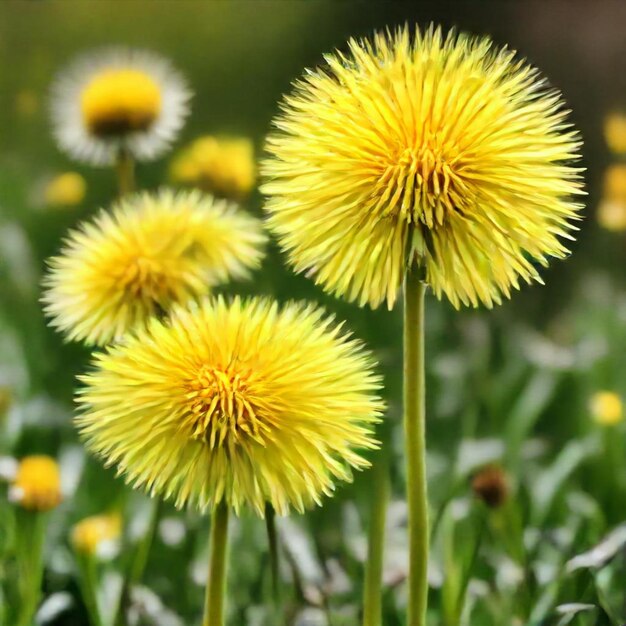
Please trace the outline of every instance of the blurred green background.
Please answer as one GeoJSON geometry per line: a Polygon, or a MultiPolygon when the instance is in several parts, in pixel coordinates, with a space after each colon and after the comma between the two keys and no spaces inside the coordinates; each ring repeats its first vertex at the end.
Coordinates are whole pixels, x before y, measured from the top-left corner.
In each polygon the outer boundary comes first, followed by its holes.
{"type": "MultiPolygon", "coordinates": [[[[305,68],[320,63],[323,53],[380,28],[432,22],[493,37],[498,44],[509,44],[540,69],[563,94],[584,140],[583,163],[589,196],[572,257],[542,273],[547,285],[527,287],[496,310],[456,310],[429,297],[427,335],[429,440],[433,506],[443,522],[435,559],[444,575],[433,582],[434,624],[455,624],[452,582],[462,589],[469,580],[483,582],[496,607],[480,610],[481,587],[473,584],[474,626],[553,623],[601,624],[624,618],[624,565],[616,564],[610,575],[584,570],[584,580],[565,573],[564,561],[589,548],[626,519],[623,450],[608,450],[624,439],[623,423],[608,435],[590,418],[589,399],[599,389],[624,394],[626,357],[625,235],[600,228],[596,219],[605,168],[623,158],[610,152],[602,132],[607,112],[626,108],[626,4],[622,2],[437,2],[275,1],[223,2],[103,0],[85,1],[3,1],[0,5],[0,383],[13,397],[0,444],[1,454],[18,456],[38,452],[61,456],[77,444],[70,420],[75,375],[84,368],[89,354],[79,346],[66,344],[46,325],[37,300],[45,259],[58,251],[66,230],[111,201],[115,194],[114,173],[70,162],[54,145],[47,114],[47,93],[54,75],[78,53],[114,43],[151,49],[168,58],[186,76],[194,92],[191,115],[174,149],[202,134],[239,134],[253,138],[259,155],[281,96],[305,68]],[[511,474],[513,502],[504,519],[494,521],[488,541],[462,526],[472,515],[456,519],[449,503],[469,497],[468,476],[480,464],[496,461],[511,474]],[[79,171],[88,182],[86,199],[80,206],[65,210],[47,209],[41,195],[47,177],[66,170],[79,171]],[[543,542],[532,544],[532,532],[548,533],[565,528],[571,533],[554,557],[543,542]],[[501,581],[501,555],[523,570],[528,590],[501,581]],[[557,614],[556,607],[569,602],[589,603],[592,609],[557,614]],[[544,565],[553,568],[545,583],[537,572],[544,565]],[[481,542],[484,559],[476,559],[472,546],[481,542]],[[468,557],[457,543],[465,535],[468,557]],[[450,548],[458,557],[446,566],[450,548]]],[[[394,448],[393,492],[402,529],[402,467],[400,462],[401,310],[370,312],[325,296],[304,278],[291,275],[273,246],[264,266],[250,283],[230,286],[231,292],[272,294],[280,299],[309,298],[326,304],[378,353],[390,408],[381,436],[394,448]]],[[[369,475],[365,474],[325,507],[297,524],[315,526],[311,558],[320,565],[322,583],[314,581],[330,605],[315,619],[357,624],[362,550],[351,545],[350,536],[361,538],[366,516],[369,475]],[[336,562],[351,583],[337,592],[328,563],[336,562]]],[[[147,583],[188,624],[203,592],[189,577],[191,558],[204,544],[189,538],[173,547],[158,546],[147,583]],[[182,584],[194,587],[184,603],[177,594],[182,584]],[[168,570],[180,570],[180,582],[168,578],[168,570]]],[[[249,609],[260,603],[265,578],[262,529],[245,519],[234,552],[233,580],[240,582],[233,596],[233,624],[259,623],[249,609]]],[[[64,504],[54,531],[61,547],[70,522],[110,505],[121,486],[90,460],[74,496],[64,504]]],[[[49,592],[69,591],[76,606],[50,623],[84,624],[70,563],[50,565],[49,592]]],[[[398,584],[389,586],[384,625],[402,624],[402,567],[392,560],[389,581],[397,570],[398,584]]],[[[137,166],[140,188],[155,188],[167,181],[168,158],[137,166]]],[[[255,192],[245,206],[260,216],[262,197],[255,192]]],[[[169,511],[194,531],[202,521],[169,511]]],[[[294,599],[295,610],[320,601],[294,599]]],[[[286,544],[294,529],[285,527],[286,544]]]]}

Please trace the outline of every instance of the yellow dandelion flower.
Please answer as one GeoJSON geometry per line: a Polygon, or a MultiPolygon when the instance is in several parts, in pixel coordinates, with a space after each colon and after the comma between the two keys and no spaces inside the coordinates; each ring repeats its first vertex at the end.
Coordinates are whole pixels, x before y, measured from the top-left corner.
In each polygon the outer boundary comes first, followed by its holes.
{"type": "Polygon", "coordinates": [[[250,139],[206,136],[194,141],[173,160],[170,170],[172,181],[192,185],[221,197],[232,198],[241,198],[246,196],[254,186],[256,176],[253,145],[250,139]]]}
{"type": "Polygon", "coordinates": [[[52,118],[55,134],[61,148],[75,158],[96,165],[105,165],[113,163],[122,149],[135,159],[144,160],[156,158],[167,149],[180,130],[188,113],[191,94],[185,81],[169,62],[150,52],[130,49],[113,49],[93,53],[80,58],[59,75],[52,88],[52,118]]]}
{"type": "Polygon", "coordinates": [[[271,155],[262,165],[269,223],[296,271],[309,273],[329,292],[375,307],[385,301],[392,308],[407,266],[416,261],[424,268],[426,280],[438,297],[447,296],[454,306],[498,303],[523,281],[541,280],[535,264],[546,266],[550,257],[564,257],[568,252],[560,239],[569,237],[580,207],[570,196],[582,193],[578,170],[569,163],[578,158],[579,136],[569,126],[559,93],[548,89],[537,71],[506,48],[498,50],[490,40],[431,28],[412,37],[407,27],[392,35],[376,33],[373,40],[350,40],[348,53],[326,55],[326,67],[307,72],[285,99],[266,147],[271,155]]]}
{"type": "Polygon", "coordinates": [[[623,419],[623,408],[622,401],[619,395],[610,391],[601,391],[594,394],[590,401],[590,409],[593,420],[599,424],[605,426],[611,426],[620,423],[623,419]]]}
{"type": "Polygon", "coordinates": [[[612,112],[605,117],[604,124],[604,132],[605,140],[609,148],[613,153],[620,154],[626,153],[626,114],[622,112],[612,112]]]}
{"type": "Polygon", "coordinates": [[[133,485],[175,501],[178,507],[189,504],[202,510],[213,509],[223,500],[237,511],[246,503],[262,515],[268,501],[281,514],[291,506],[299,511],[333,492],[334,479],[351,480],[350,467],[361,468],[368,465],[357,449],[375,446],[371,430],[384,406],[376,394],[381,383],[373,371],[374,360],[358,341],[350,338],[314,305],[290,304],[283,307],[264,299],[227,302],[220,296],[189,310],[179,306],[166,322],[153,319],[147,328],[95,356],[93,372],[81,378],[85,386],[76,398],[82,410],[76,422],[88,448],[119,469],[133,485]]]}
{"type": "Polygon", "coordinates": [[[54,207],[72,207],[80,204],[84,199],[87,185],[85,179],[78,172],[66,172],[53,177],[47,184],[44,190],[44,199],[47,206],[54,207]]]}
{"type": "Polygon", "coordinates": [[[35,511],[45,512],[58,506],[62,500],[59,467],[55,460],[49,456],[41,455],[35,455],[21,458],[18,469],[10,490],[10,499],[25,509],[35,511]]]}
{"type": "Polygon", "coordinates": [[[174,303],[182,303],[206,295],[212,287],[232,279],[247,278],[250,269],[260,266],[265,239],[260,222],[225,201],[218,201],[197,191],[176,193],[164,191],[157,194],[142,194],[120,202],[111,213],[105,211],[70,234],[60,255],[49,260],[50,269],[44,281],[45,291],[43,298],[47,314],[52,318],[52,325],[64,332],[69,339],[100,345],[119,338],[126,332],[143,324],[153,315],[168,311],[174,303]]]}
{"type": "Polygon", "coordinates": [[[112,543],[118,540],[121,534],[121,516],[118,514],[103,514],[88,517],[82,520],[73,526],[71,533],[71,541],[75,550],[86,555],[96,555],[100,553],[103,545],[112,543]]]}

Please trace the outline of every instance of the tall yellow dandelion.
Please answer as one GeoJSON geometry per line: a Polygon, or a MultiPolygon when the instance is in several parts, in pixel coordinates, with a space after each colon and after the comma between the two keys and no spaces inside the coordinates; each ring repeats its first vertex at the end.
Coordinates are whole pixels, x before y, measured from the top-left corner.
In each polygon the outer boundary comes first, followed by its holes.
{"type": "Polygon", "coordinates": [[[262,164],[269,222],[296,271],[313,275],[326,290],[365,305],[394,304],[407,266],[415,261],[425,269],[426,280],[437,296],[446,295],[455,306],[498,303],[523,281],[540,280],[536,265],[546,265],[550,257],[563,257],[568,253],[560,239],[569,237],[580,206],[569,196],[580,193],[579,170],[569,163],[578,157],[579,137],[569,126],[559,93],[548,89],[537,71],[507,49],[497,50],[489,39],[453,34],[444,36],[438,28],[416,33],[412,40],[406,28],[393,35],[376,34],[373,42],[350,40],[349,53],[326,55],[326,67],[308,73],[283,102],[281,115],[273,122],[277,130],[266,142],[270,157],[262,164]]]}
{"type": "Polygon", "coordinates": [[[64,332],[69,339],[103,345],[144,324],[153,315],[168,311],[174,304],[196,299],[207,294],[211,288],[232,279],[246,278],[261,262],[265,238],[259,221],[224,201],[218,201],[197,191],[176,193],[164,191],[156,194],[141,194],[119,203],[111,213],[102,211],[96,218],[71,232],[60,255],[50,260],[43,301],[54,326],[64,332]]]}
{"type": "Polygon", "coordinates": [[[166,323],[155,319],[143,330],[95,357],[93,372],[83,377],[84,388],[77,395],[81,411],[76,423],[87,446],[126,477],[127,481],[156,495],[173,499],[178,506],[188,505],[212,511],[209,585],[203,625],[223,626],[228,517],[230,507],[238,510],[246,504],[263,516],[267,506],[283,514],[292,507],[300,511],[332,493],[336,481],[350,481],[353,469],[368,465],[360,452],[376,445],[371,432],[384,406],[377,395],[380,384],[371,355],[317,307],[303,304],[278,305],[263,299],[225,301],[220,298],[203,302],[191,310],[178,307],[166,323]]]}
{"type": "MultiPolygon", "coordinates": [[[[350,40],[348,52],[325,55],[325,67],[307,72],[284,100],[267,143],[268,157],[261,166],[268,222],[294,269],[311,277],[327,291],[363,305],[393,307],[404,280],[404,399],[410,558],[407,626],[425,626],[427,601],[428,520],[425,461],[423,296],[428,285],[439,298],[446,296],[455,307],[498,304],[523,282],[542,281],[537,268],[569,253],[562,240],[571,238],[581,205],[573,198],[583,193],[579,169],[571,163],[579,157],[580,137],[570,126],[559,92],[548,88],[540,73],[509,49],[497,49],[490,40],[431,28],[375,34],[372,40],[350,40]]],[[[380,624],[380,615],[367,615],[370,624],[380,624]]]]}

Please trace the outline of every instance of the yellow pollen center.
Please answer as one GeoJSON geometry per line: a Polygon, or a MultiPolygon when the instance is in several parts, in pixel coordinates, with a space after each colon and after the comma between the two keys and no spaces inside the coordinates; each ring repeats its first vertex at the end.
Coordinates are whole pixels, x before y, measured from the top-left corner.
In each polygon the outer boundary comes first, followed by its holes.
{"type": "Polygon", "coordinates": [[[269,429],[259,418],[258,409],[249,397],[248,385],[242,376],[228,368],[224,371],[203,364],[195,378],[187,384],[187,397],[189,404],[188,424],[191,428],[192,438],[206,441],[211,449],[223,445],[226,440],[229,445],[240,443],[246,435],[263,444],[263,435],[269,429]]]}
{"type": "Polygon", "coordinates": [[[162,263],[157,260],[146,257],[137,257],[126,266],[118,280],[118,284],[130,300],[138,300],[159,302],[166,301],[171,295],[171,286],[172,282],[169,278],[162,263]]]}
{"type": "Polygon", "coordinates": [[[98,74],[86,85],[81,96],[81,108],[84,121],[90,132],[100,137],[106,137],[122,135],[132,132],[148,130],[160,113],[162,105],[161,90],[158,84],[146,73],[132,69],[107,69],[98,74]]]}
{"type": "Polygon", "coordinates": [[[388,160],[381,170],[373,193],[374,211],[381,211],[385,215],[398,215],[410,223],[416,224],[421,223],[431,228],[437,224],[444,224],[446,213],[453,211],[463,213],[468,204],[467,189],[460,175],[461,166],[459,154],[445,155],[441,148],[426,145],[412,148],[405,148],[388,160]]]}

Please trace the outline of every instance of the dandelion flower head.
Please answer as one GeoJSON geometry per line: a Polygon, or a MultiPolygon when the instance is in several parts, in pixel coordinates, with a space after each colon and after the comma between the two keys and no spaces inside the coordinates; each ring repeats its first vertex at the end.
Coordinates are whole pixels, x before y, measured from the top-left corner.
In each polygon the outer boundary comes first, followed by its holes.
{"type": "Polygon", "coordinates": [[[59,467],[54,459],[45,455],[33,455],[22,458],[19,463],[16,475],[11,486],[9,495],[11,500],[27,510],[43,512],[48,511],[58,506],[62,499],[59,467]]]}
{"type": "Polygon", "coordinates": [[[348,51],[326,55],[326,66],[307,72],[284,100],[267,143],[268,156],[261,168],[269,224],[296,271],[310,274],[325,290],[363,305],[394,304],[408,264],[420,263],[426,280],[438,297],[446,296],[455,306],[498,303],[523,281],[541,281],[537,268],[568,253],[561,239],[570,238],[580,206],[572,198],[581,192],[580,171],[570,163],[578,158],[579,136],[571,127],[559,93],[549,88],[536,70],[506,48],[498,49],[491,40],[431,28],[411,34],[408,28],[376,34],[372,40],[350,40],[348,51]]]}
{"type": "Polygon", "coordinates": [[[181,151],[173,161],[170,170],[171,177],[176,182],[194,186],[224,198],[241,199],[248,195],[254,186],[256,177],[253,143],[245,137],[224,137],[204,136],[197,139],[181,151]]]}
{"type": "Polygon", "coordinates": [[[604,426],[612,426],[623,422],[623,406],[621,398],[617,393],[610,391],[599,391],[592,396],[590,402],[590,409],[593,420],[597,423],[604,426]]]}
{"type": "Polygon", "coordinates": [[[152,315],[165,313],[176,303],[182,303],[205,296],[213,286],[248,277],[250,270],[259,266],[262,259],[265,238],[260,221],[245,213],[232,204],[195,191],[174,193],[166,190],[155,194],[144,193],[123,200],[110,212],[103,211],[95,218],[70,233],[60,254],[49,261],[49,271],[45,279],[43,301],[54,326],[64,332],[69,339],[101,345],[120,338],[124,333],[145,323],[152,315]]]}
{"type": "Polygon", "coordinates": [[[119,539],[122,527],[121,518],[119,514],[114,513],[112,514],[104,514],[91,516],[83,519],[73,526],[71,533],[71,543],[78,552],[88,555],[99,555],[103,550],[103,546],[114,544],[119,539]]]}
{"type": "Polygon", "coordinates": [[[291,507],[301,510],[331,493],[336,480],[351,480],[351,468],[363,468],[368,464],[359,451],[376,446],[371,431],[384,406],[377,395],[381,385],[370,354],[319,309],[312,305],[290,303],[282,307],[266,299],[234,299],[231,303],[218,296],[190,309],[177,308],[167,321],[153,319],[147,327],[95,357],[93,371],[81,378],[84,385],[77,398],[81,410],[76,422],[87,447],[127,477],[127,481],[154,494],[205,510],[225,501],[237,511],[246,504],[262,515],[267,501],[281,514],[291,507]]]}
{"type": "Polygon", "coordinates": [[[95,52],[78,59],[59,75],[53,86],[51,106],[53,126],[60,147],[74,158],[96,165],[112,164],[122,150],[139,160],[149,160],[157,157],[167,149],[180,130],[188,113],[191,94],[184,79],[165,59],[148,51],[119,48],[95,52]]]}
{"type": "Polygon", "coordinates": [[[59,174],[48,181],[44,190],[44,199],[47,206],[55,208],[64,207],[72,207],[80,204],[84,199],[86,193],[87,185],[83,176],[79,173],[70,171],[59,174]]]}

